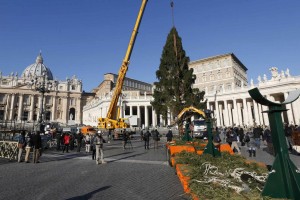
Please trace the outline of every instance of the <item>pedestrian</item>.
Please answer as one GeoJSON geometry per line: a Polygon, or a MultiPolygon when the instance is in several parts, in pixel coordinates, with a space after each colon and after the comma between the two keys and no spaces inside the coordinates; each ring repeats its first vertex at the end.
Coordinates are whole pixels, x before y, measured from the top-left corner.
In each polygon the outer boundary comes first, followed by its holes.
{"type": "Polygon", "coordinates": [[[232,128],[228,127],[230,128],[227,128],[226,133],[226,140],[225,140],[231,147],[232,142],[231,138],[232,140],[231,136],[232,132],[232,128]]]}
{"type": "Polygon", "coordinates": [[[110,128],[108,131],[107,140],[109,144],[112,138],[112,130],[110,128]]]}
{"type": "Polygon", "coordinates": [[[18,161],[19,163],[22,162],[22,154],[24,149],[26,145],[25,135],[25,131],[21,131],[21,134],[19,135],[18,144],[18,161]]]}
{"type": "Polygon", "coordinates": [[[63,138],[64,145],[63,149],[63,153],[66,151],[67,154],[69,151],[70,136],[69,132],[66,132],[63,138]]]}
{"type": "Polygon", "coordinates": [[[124,134],[122,134],[123,136],[122,140],[124,141],[122,141],[123,145],[123,150],[127,149],[126,148],[126,145],[128,140],[128,136],[129,136],[126,130],[125,128],[122,133],[124,134]]]}
{"type": "Polygon", "coordinates": [[[239,139],[241,143],[241,146],[245,146],[244,138],[245,134],[244,133],[244,129],[241,127],[239,127],[238,131],[239,139]]]}
{"type": "Polygon", "coordinates": [[[96,158],[96,139],[95,141],[96,137],[97,134],[93,134],[91,137],[91,142],[92,156],[92,160],[95,160],[96,158]]]}
{"type": "Polygon", "coordinates": [[[215,146],[217,146],[220,150],[220,146],[221,140],[220,134],[218,130],[218,127],[214,127],[216,128],[213,128],[212,134],[213,138],[213,142],[215,146]]]}
{"type": "Polygon", "coordinates": [[[29,160],[30,152],[33,147],[33,135],[32,133],[28,133],[27,139],[26,143],[27,143],[25,150],[26,150],[25,161],[25,163],[29,163],[29,160]]]}
{"type": "Polygon", "coordinates": [[[241,152],[237,142],[238,142],[237,134],[234,128],[233,130],[232,128],[230,136],[231,138],[231,148],[234,152],[234,149],[236,149],[239,155],[240,153],[241,155],[241,152]]]}
{"type": "Polygon", "coordinates": [[[70,150],[74,150],[74,147],[75,143],[74,145],[75,141],[75,137],[73,133],[71,133],[69,134],[70,138],[70,143],[69,144],[70,150]]]}
{"type": "Polygon", "coordinates": [[[268,153],[271,153],[269,154],[274,155],[274,149],[273,147],[272,136],[270,128],[267,126],[264,131],[263,139],[266,143],[268,151],[268,153]]]}
{"type": "Polygon", "coordinates": [[[61,140],[62,136],[60,132],[57,132],[56,137],[55,135],[56,139],[56,150],[59,151],[61,147],[61,140]]]}
{"type": "Polygon", "coordinates": [[[82,144],[83,136],[80,130],[79,130],[76,135],[77,147],[77,152],[80,152],[82,144]]]}
{"type": "Polygon", "coordinates": [[[39,159],[41,155],[42,143],[40,133],[38,130],[33,136],[33,163],[39,163],[39,159]]]}
{"type": "Polygon", "coordinates": [[[102,132],[100,131],[98,131],[98,132],[95,139],[96,151],[96,163],[97,165],[102,163],[103,164],[107,163],[104,160],[103,147],[103,143],[105,142],[103,138],[102,132]]]}
{"type": "Polygon", "coordinates": [[[144,137],[143,128],[140,132],[141,141],[145,140],[142,138],[144,137]]]}
{"type": "Polygon", "coordinates": [[[168,143],[172,141],[173,136],[171,128],[170,128],[167,134],[166,133],[167,141],[168,143]]]}
{"type": "Polygon", "coordinates": [[[250,139],[249,142],[246,142],[248,148],[249,156],[250,157],[256,157],[256,150],[257,142],[254,138],[254,133],[253,135],[254,129],[254,127],[252,133],[250,129],[249,130],[246,134],[245,137],[246,138],[245,141],[248,141],[248,135],[250,139]]]}
{"type": "Polygon", "coordinates": [[[145,149],[149,149],[149,143],[151,134],[148,129],[147,130],[144,134],[144,135],[143,139],[144,137],[145,149]]]}
{"type": "Polygon", "coordinates": [[[158,141],[160,140],[159,133],[157,129],[155,129],[154,133],[153,131],[153,135],[152,138],[153,136],[154,145],[154,149],[158,149],[158,141]]]}
{"type": "Polygon", "coordinates": [[[260,126],[256,126],[258,127],[254,127],[253,132],[253,137],[255,144],[256,148],[260,149],[260,138],[262,134],[261,131],[262,133],[260,126]]]}
{"type": "Polygon", "coordinates": [[[293,131],[292,126],[286,123],[285,124],[284,129],[284,133],[286,138],[286,142],[288,146],[288,150],[291,151],[293,150],[293,144],[292,133],[293,131]]]}
{"type": "Polygon", "coordinates": [[[91,146],[90,141],[91,143],[91,138],[88,132],[85,137],[85,145],[86,143],[85,149],[86,153],[89,153],[90,151],[91,146]]]}

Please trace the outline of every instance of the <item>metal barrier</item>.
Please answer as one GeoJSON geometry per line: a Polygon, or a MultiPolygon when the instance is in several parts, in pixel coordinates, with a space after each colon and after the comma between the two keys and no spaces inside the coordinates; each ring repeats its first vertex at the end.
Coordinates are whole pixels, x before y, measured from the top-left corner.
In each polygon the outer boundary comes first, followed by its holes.
{"type": "Polygon", "coordinates": [[[6,158],[12,160],[17,160],[18,150],[18,142],[12,141],[0,141],[0,157],[2,158],[6,158]]]}

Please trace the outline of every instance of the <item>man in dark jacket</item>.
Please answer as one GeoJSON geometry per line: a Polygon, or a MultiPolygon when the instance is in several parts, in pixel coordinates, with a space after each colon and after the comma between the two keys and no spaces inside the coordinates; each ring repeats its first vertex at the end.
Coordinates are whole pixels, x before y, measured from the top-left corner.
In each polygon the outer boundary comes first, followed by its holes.
{"type": "Polygon", "coordinates": [[[145,145],[145,149],[149,149],[149,142],[151,134],[148,129],[145,133],[143,138],[144,138],[145,145]]]}
{"type": "Polygon", "coordinates": [[[82,131],[78,131],[76,135],[77,145],[77,152],[80,152],[81,146],[82,144],[83,136],[81,132],[82,131]]]}
{"type": "Polygon", "coordinates": [[[41,155],[42,143],[40,133],[38,130],[33,136],[32,141],[33,139],[33,162],[35,163],[39,163],[40,153],[41,155]]]}

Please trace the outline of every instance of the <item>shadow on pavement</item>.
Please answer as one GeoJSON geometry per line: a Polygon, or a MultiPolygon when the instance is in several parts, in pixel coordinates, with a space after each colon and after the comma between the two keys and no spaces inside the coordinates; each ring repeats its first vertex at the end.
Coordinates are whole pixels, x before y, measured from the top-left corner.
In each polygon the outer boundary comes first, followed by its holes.
{"type": "Polygon", "coordinates": [[[66,199],[69,200],[86,200],[92,198],[94,194],[95,194],[102,191],[110,188],[112,186],[106,186],[102,187],[89,193],[83,195],[70,198],[66,199]]]}

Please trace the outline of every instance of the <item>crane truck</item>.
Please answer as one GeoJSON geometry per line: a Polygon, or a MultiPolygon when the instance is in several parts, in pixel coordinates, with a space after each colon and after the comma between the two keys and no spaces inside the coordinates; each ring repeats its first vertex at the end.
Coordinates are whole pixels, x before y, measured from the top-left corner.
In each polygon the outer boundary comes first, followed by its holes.
{"type": "Polygon", "coordinates": [[[206,122],[205,120],[206,116],[205,112],[192,106],[185,108],[177,115],[177,118],[174,124],[178,124],[178,126],[179,130],[183,129],[181,128],[183,124],[184,121],[189,118],[195,113],[199,114],[201,117],[198,119],[193,120],[192,127],[193,125],[192,130],[195,138],[196,137],[202,137],[205,130],[207,126],[206,127],[206,122]],[[188,115],[189,114],[191,115],[188,115]]]}
{"type": "Polygon", "coordinates": [[[139,11],[133,31],[128,45],[126,53],[119,71],[114,92],[111,100],[109,109],[105,118],[100,117],[99,119],[98,117],[98,128],[101,129],[111,130],[129,128],[129,121],[123,118],[120,118],[120,107],[118,107],[118,100],[121,94],[123,84],[128,67],[132,51],[134,45],[143,14],[148,0],[143,0],[139,11]]]}

